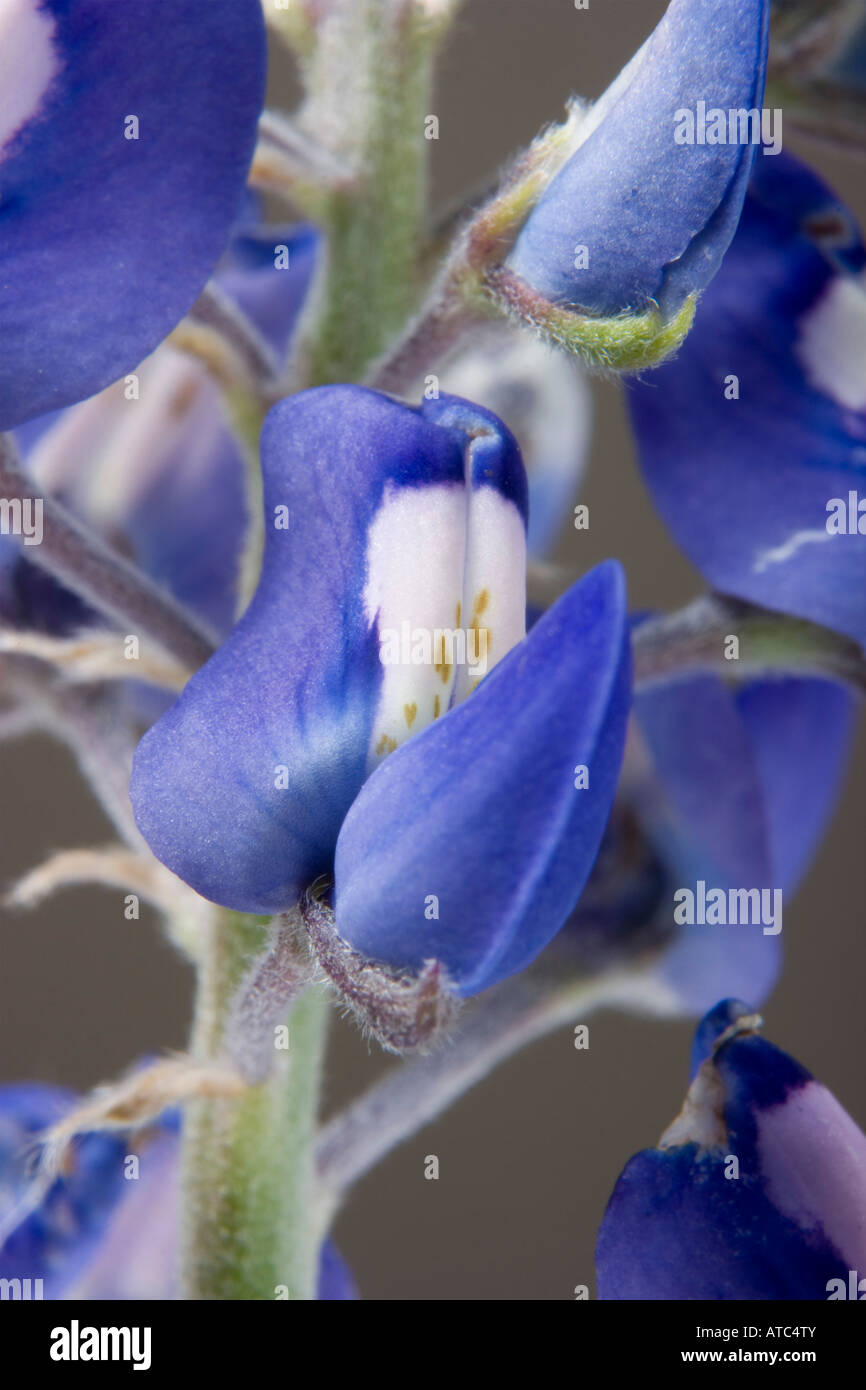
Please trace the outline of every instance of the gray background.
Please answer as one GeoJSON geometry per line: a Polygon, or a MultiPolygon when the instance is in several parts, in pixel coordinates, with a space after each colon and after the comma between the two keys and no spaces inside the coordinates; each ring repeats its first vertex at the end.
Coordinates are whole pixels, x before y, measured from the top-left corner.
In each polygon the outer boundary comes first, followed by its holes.
{"type": "MultiPolygon", "coordinates": [[[[575,1052],[568,1029],[542,1042],[500,1069],[438,1122],[396,1152],[356,1189],[338,1223],[337,1236],[367,1299],[569,1299],[576,1283],[591,1283],[593,1239],[614,1179],[631,1153],[652,1143],[679,1108],[686,1078],[690,1023],[652,1023],[604,1013],[592,1024],[590,1052],[575,1052]],[[435,1152],[441,1161],[439,1182],[423,1180],[424,1156],[435,1152]]],[[[60,1081],[81,1088],[109,1078],[141,1054],[184,1045],[191,998],[191,974],[162,940],[151,918],[125,922],[121,894],[73,889],[31,914],[3,914],[0,1076],[60,1081]]],[[[440,141],[432,146],[436,205],[470,193],[547,121],[558,118],[566,95],[598,96],[666,8],[661,0],[591,0],[589,12],[576,11],[571,0],[468,0],[448,46],[432,111],[440,116],[440,141]]],[[[782,983],[764,1011],[768,1034],[813,1070],[862,1124],[866,1123],[863,898],[864,743],[862,739],[843,800],[822,852],[785,920],[786,959],[782,983]]],[[[568,537],[560,558],[580,571],[611,553],[626,563],[633,607],[675,608],[702,587],[654,515],[637,472],[616,386],[600,382],[589,480],[582,497],[591,505],[591,531],[568,537]]],[[[4,802],[0,881],[5,882],[58,847],[101,844],[110,837],[64,750],[36,738],[0,750],[4,802]]],[[[388,1064],[347,1024],[334,1026],[325,1102],[331,1110],[388,1064]]],[[[862,167],[786,134],[786,146],[805,154],[864,215],[862,167]]],[[[275,95],[293,90],[285,63],[271,74],[275,95]]]]}

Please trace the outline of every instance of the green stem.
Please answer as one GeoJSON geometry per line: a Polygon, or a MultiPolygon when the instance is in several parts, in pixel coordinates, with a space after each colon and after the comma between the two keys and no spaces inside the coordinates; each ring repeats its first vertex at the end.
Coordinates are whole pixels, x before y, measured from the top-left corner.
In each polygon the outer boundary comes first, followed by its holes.
{"type": "Polygon", "coordinates": [[[307,73],[310,97],[300,123],[357,174],[351,188],[332,191],[326,200],[323,220],[327,231],[327,267],[322,296],[305,348],[305,375],[311,384],[358,380],[404,323],[416,302],[427,188],[425,117],[430,114],[431,77],[436,35],[414,7],[381,0],[337,0],[320,32],[316,52],[307,73]]]}
{"type": "MultiPolygon", "coordinates": [[[[314,1136],[327,1007],[322,992],[313,987],[300,997],[289,1016],[289,1049],[275,1052],[275,1062],[268,1080],[233,1099],[196,1100],[186,1112],[183,1145],[184,1229],[183,1236],[183,1295],[186,1299],[232,1301],[315,1298],[318,1244],[312,1209],[312,1144],[314,1136]]],[[[224,1025],[235,991],[265,940],[263,920],[223,911],[214,926],[201,973],[192,1048],[196,1057],[211,1058],[221,1055],[224,1025]]]]}

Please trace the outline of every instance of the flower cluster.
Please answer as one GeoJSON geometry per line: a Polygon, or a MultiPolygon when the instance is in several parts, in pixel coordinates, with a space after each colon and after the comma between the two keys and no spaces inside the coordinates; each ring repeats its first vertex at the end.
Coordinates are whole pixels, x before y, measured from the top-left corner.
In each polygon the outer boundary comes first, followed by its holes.
{"type": "MultiPolygon", "coordinates": [[[[420,103],[454,4],[352,0],[151,0],[146,20],[105,0],[25,0],[0,11],[7,99],[0,122],[2,268],[0,650],[10,726],[60,729],[112,815],[121,846],[48,862],[12,890],[19,905],[82,877],[144,893],[201,972],[190,1058],[141,1068],[91,1101],[29,1083],[0,1091],[0,1268],[5,1279],[39,1279],[48,1298],[356,1298],[353,1281],[329,1239],[329,1222],[346,1186],[414,1124],[400,1088],[315,1134],[325,1004],[349,1005],[387,1049],[423,1054],[404,1065],[420,1125],[496,1059],[597,999],[646,1013],[699,1020],[692,1083],[681,1117],[620,1176],[598,1235],[600,1298],[822,1299],[865,1262],[866,1139],[829,1093],[757,1032],[781,965],[783,912],[833,816],[853,737],[866,634],[866,251],[853,215],[817,175],[770,139],[764,83],[780,73],[799,18],[783,6],[773,47],[769,0],[677,0],[604,95],[535,140],[445,246],[423,226],[418,169],[425,150],[420,103]],[[582,481],[590,425],[588,369],[622,371],[640,467],[661,517],[711,590],[679,615],[644,612],[615,557],[561,583],[550,557],[582,481]],[[299,55],[308,93],[296,120],[264,111],[265,16],[299,55]],[[306,220],[269,222],[264,194],[287,198],[306,220]]],[[[858,36],[836,28],[821,88],[856,89],[858,36]]]]}

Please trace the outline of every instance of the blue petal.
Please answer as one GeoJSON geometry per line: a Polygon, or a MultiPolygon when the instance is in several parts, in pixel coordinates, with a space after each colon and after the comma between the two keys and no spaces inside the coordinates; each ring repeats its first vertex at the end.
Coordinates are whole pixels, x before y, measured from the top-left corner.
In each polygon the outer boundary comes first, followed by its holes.
{"type": "Polygon", "coordinates": [[[660,901],[659,920],[675,933],[657,966],[657,976],[688,1014],[701,1014],[721,992],[762,1001],[775,984],[781,964],[781,936],[764,933],[762,924],[717,925],[706,923],[677,924],[674,917],[677,889],[696,891],[701,880],[709,888],[771,888],[780,886],[770,851],[772,839],[759,758],[733,693],[715,677],[699,677],[638,693],[634,712],[652,759],[651,778],[639,794],[637,804],[644,830],[666,868],[667,882],[660,901]]]}
{"type": "Polygon", "coordinates": [[[670,318],[693,292],[702,290],[718,269],[739,218],[755,147],[750,144],[679,144],[674,141],[678,115],[704,101],[707,109],[746,110],[761,106],[765,70],[769,6],[766,0],[673,0],[654,33],[587,118],[582,143],[550,185],[524,227],[508,260],[510,268],[549,300],[603,315],[645,310],[653,301],[670,318]],[[575,269],[576,251],[582,246],[588,250],[588,266],[575,269]]]}
{"type": "Polygon", "coordinates": [[[372,776],[347,816],[337,846],[335,874],[336,926],[346,941],[364,954],[398,967],[417,967],[432,957],[444,964],[458,993],[470,995],[525,967],[558,931],[575,904],[593,864],[612,802],[621,761],[630,693],[630,665],[623,576],[618,565],[608,561],[575,585],[534,627],[528,637],[497,666],[468,701],[392,755],[372,776]],[[575,771],[580,764],[589,768],[589,788],[575,790],[575,771]]]}
{"type": "Polygon", "coordinates": [[[848,1269],[863,1269],[866,1252],[866,1138],[834,1098],[795,1061],[754,1033],[736,1001],[725,1001],[702,1024],[698,1033],[699,1054],[708,1054],[691,1088],[688,1105],[655,1150],[646,1150],[631,1160],[616,1185],[599,1233],[596,1255],[599,1297],[614,1300],[827,1299],[833,1279],[848,1282],[848,1269]],[[730,1156],[738,1159],[738,1176],[731,1176],[730,1156]]]}
{"type": "Polygon", "coordinates": [[[730,997],[722,1000],[707,1012],[698,1025],[694,1036],[691,1054],[690,1081],[694,1080],[699,1068],[707,1061],[711,1059],[725,1033],[740,1019],[750,1020],[755,1011],[740,999],[730,997]]]}
{"type": "Polygon", "coordinates": [[[699,677],[641,692],[635,699],[635,711],[658,776],[676,812],[680,833],[712,873],[714,869],[732,884],[774,885],[791,894],[805,873],[836,806],[854,731],[857,701],[847,688],[823,678],[776,678],[748,681],[732,691],[714,677],[699,677]]]}
{"type": "MultiPolygon", "coordinates": [[[[668,912],[673,916],[673,891],[703,881],[708,887],[782,889],[784,904],[807,870],[835,808],[854,730],[855,700],[845,688],[825,680],[792,678],[751,681],[734,692],[710,676],[640,692],[635,701],[636,716],[652,755],[657,787],[642,796],[645,829],[669,871],[668,912]]],[[[762,1002],[775,982],[780,964],[781,935],[764,934],[763,924],[719,925],[697,923],[683,926],[659,965],[659,975],[692,1013],[706,1009],[720,991],[762,1002]]]]}
{"type": "Polygon", "coordinates": [[[773,880],[761,783],[748,731],[731,693],[720,679],[710,676],[660,686],[641,692],[635,700],[635,713],[658,773],[677,811],[684,833],[699,846],[708,863],[735,883],[767,886],[773,880]]]}
{"type": "Polygon", "coordinates": [[[522,532],[526,485],[515,443],[487,413],[445,397],[418,412],[360,387],[327,387],[284,401],[270,412],[261,438],[267,538],[262,577],[252,604],[225,644],[188,685],[179,701],[142,740],[135,761],[130,793],[140,828],[158,857],[205,896],[240,910],[272,913],[296,902],[299,890],[330,869],[339,826],[376,758],[386,752],[390,735],[381,731],[389,688],[380,656],[378,629],[383,610],[369,611],[370,593],[385,607],[404,601],[400,581],[410,580],[421,603],[441,588],[450,623],[463,576],[464,539],[458,527],[466,512],[466,451],[473,495],[498,495],[522,532]],[[288,530],[273,525],[279,508],[287,509],[288,530]],[[445,560],[453,552],[459,560],[452,575],[445,560]]]}
{"type": "Polygon", "coordinates": [[[835,811],[851,751],[858,705],[855,695],[846,687],[821,679],[790,679],[749,682],[740,688],[736,698],[739,711],[748,731],[758,764],[768,828],[774,881],[788,893],[793,893],[808,868],[835,811]]]}
{"type": "Polygon", "coordinates": [[[320,1301],[350,1301],[357,1300],[359,1296],[352,1274],[341,1255],[331,1240],[326,1240],[321,1249],[317,1291],[316,1298],[320,1301]]]}
{"type": "Polygon", "coordinates": [[[786,155],[759,161],[740,227],[720,272],[698,307],[694,328],[675,361],[629,385],[628,395],[643,472],[662,516],[686,554],[716,588],[770,608],[810,619],[866,643],[866,535],[854,533],[829,534],[829,503],[838,498],[848,516],[849,493],[866,492],[866,374],[863,345],[866,328],[866,291],[858,277],[866,258],[849,213],[812,174],[786,155]],[[726,387],[737,377],[740,399],[726,399],[726,387]]]}
{"type": "MultiPolygon", "coordinates": [[[[180,1183],[179,1140],[176,1128],[162,1123],[157,1133],[148,1135],[145,1143],[132,1147],[139,1161],[138,1179],[125,1182],[98,1240],[91,1246],[88,1259],[70,1262],[60,1290],[64,1299],[93,1301],[116,1300],[172,1300],[177,1297],[180,1221],[180,1183]]],[[[129,1153],[131,1140],[127,1138],[122,1148],[129,1153]]]]}
{"type": "Polygon", "coordinates": [[[252,0],[150,0],[145,23],[136,7],[99,0],[29,0],[2,39],[16,61],[16,86],[4,93],[5,115],[0,131],[2,282],[0,389],[1,429],[92,395],[136,366],[185,315],[217,263],[242,202],[264,92],[265,44],[261,4],[252,0]],[[125,138],[132,115],[139,120],[138,139],[125,138]]]}
{"type": "Polygon", "coordinates": [[[322,239],[316,228],[307,224],[287,225],[262,226],[240,230],[233,240],[215,278],[220,286],[240,307],[258,328],[279,358],[284,358],[315,271],[322,239]]]}
{"type": "Polygon", "coordinates": [[[69,1282],[87,1263],[105,1229],[110,1214],[124,1188],[123,1161],[129,1146],[115,1135],[91,1134],[78,1139],[62,1176],[53,1183],[34,1210],[27,1203],[35,1147],[42,1132],[58,1121],[73,1103],[73,1095],[54,1087],[24,1084],[0,1088],[0,1224],[8,1232],[0,1250],[0,1279],[43,1279],[45,1298],[57,1297],[69,1282]]]}
{"type": "Polygon", "coordinates": [[[692,1144],[663,1154],[650,1149],[634,1156],[621,1175],[607,1209],[596,1246],[597,1294],[601,1300],[653,1300],[657,1301],[801,1299],[822,1299],[828,1280],[840,1273],[839,1256],[826,1247],[812,1252],[797,1227],[783,1218],[766,1200],[760,1183],[748,1172],[736,1180],[726,1180],[724,1154],[701,1155],[692,1144]]]}

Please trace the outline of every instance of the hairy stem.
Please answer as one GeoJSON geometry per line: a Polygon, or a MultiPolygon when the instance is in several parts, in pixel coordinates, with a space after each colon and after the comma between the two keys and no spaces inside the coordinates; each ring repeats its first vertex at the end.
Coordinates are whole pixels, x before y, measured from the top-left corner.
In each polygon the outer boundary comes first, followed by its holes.
{"type": "Polygon", "coordinates": [[[321,216],[329,193],[350,192],[355,182],[354,170],[315,140],[309,132],[301,132],[292,121],[280,113],[265,110],[259,122],[259,139],[250,173],[250,186],[287,199],[316,220],[321,216]]]}
{"type": "Polygon", "coordinates": [[[310,96],[298,122],[338,159],[356,172],[352,187],[330,189],[323,207],[323,221],[327,236],[327,263],[319,306],[303,350],[306,360],[305,375],[311,384],[358,380],[405,321],[415,301],[426,200],[427,169],[424,121],[430,110],[431,75],[435,44],[429,21],[415,6],[400,6],[384,0],[336,0],[319,29],[318,42],[306,74],[310,96]]]}
{"type": "Polygon", "coordinates": [[[367,377],[367,385],[397,395],[408,395],[413,387],[428,373],[439,366],[473,329],[485,322],[489,315],[479,310],[463,292],[460,281],[448,278],[435,297],[435,304],[425,310],[410,323],[405,333],[371,369],[367,377]]]}
{"type": "Polygon", "coordinates": [[[463,227],[456,229],[449,252],[413,320],[369,368],[367,385],[404,395],[421,376],[437,367],[482,322],[508,314],[508,309],[492,290],[491,272],[504,259],[519,230],[538,198],[567,158],[585,110],[574,102],[564,122],[543,132],[504,175],[477,210],[466,215],[463,227]]]}
{"type": "MultiPolygon", "coordinates": [[[[310,988],[297,1000],[288,1017],[289,1048],[275,1051],[275,1063],[263,1084],[249,1086],[238,1098],[194,1101],[187,1109],[183,1142],[184,1213],[182,1287],[185,1299],[231,1301],[315,1298],[319,1238],[312,1219],[312,1149],[325,1030],[326,1002],[320,989],[310,988]]],[[[214,927],[201,976],[192,1049],[197,1060],[216,1059],[223,1054],[225,1025],[238,991],[266,940],[266,930],[261,920],[223,911],[214,927]]]]}

